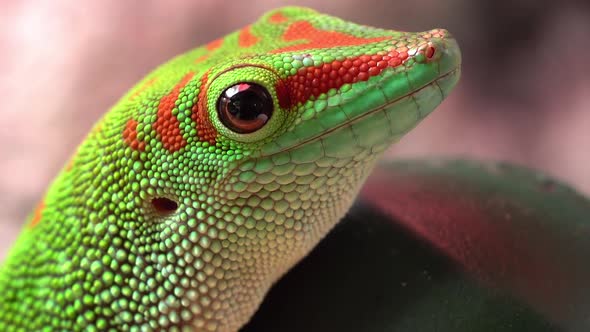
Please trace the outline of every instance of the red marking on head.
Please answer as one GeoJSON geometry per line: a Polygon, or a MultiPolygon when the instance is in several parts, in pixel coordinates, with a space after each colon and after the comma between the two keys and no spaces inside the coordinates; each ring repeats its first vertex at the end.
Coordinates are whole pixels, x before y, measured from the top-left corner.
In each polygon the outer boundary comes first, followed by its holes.
{"type": "Polygon", "coordinates": [[[282,13],[278,12],[269,17],[269,22],[275,24],[279,24],[288,20],[282,13]]]}
{"type": "Polygon", "coordinates": [[[225,40],[220,38],[213,41],[207,44],[205,47],[209,53],[200,56],[196,59],[194,61],[195,63],[199,63],[205,61],[210,55],[210,53],[221,47],[224,41],[225,40]]]}
{"type": "Polygon", "coordinates": [[[70,158],[65,167],[65,171],[68,172],[72,170],[73,168],[74,162],[74,158],[70,158]]]}
{"type": "Polygon", "coordinates": [[[406,52],[399,53],[394,49],[385,54],[364,55],[345,59],[341,61],[337,60],[317,66],[300,68],[296,74],[289,77],[275,87],[279,91],[285,91],[277,94],[280,107],[287,108],[305,102],[311,98],[327,92],[331,89],[337,89],[345,84],[368,80],[370,77],[378,75],[386,68],[392,68],[401,65],[408,56],[406,52]]]}
{"type": "Polygon", "coordinates": [[[148,88],[154,84],[157,80],[155,77],[148,80],[141,86],[131,95],[129,99],[132,100],[136,98],[138,96],[148,88]]]}
{"type": "Polygon", "coordinates": [[[130,119],[127,123],[125,128],[123,132],[123,139],[126,144],[134,150],[143,151],[145,150],[146,142],[137,140],[137,127],[138,123],[135,119],[130,119]]]}
{"type": "Polygon", "coordinates": [[[288,108],[292,105],[291,100],[290,90],[289,83],[287,83],[281,80],[279,80],[275,87],[275,89],[279,103],[280,108],[288,108]]]}
{"type": "Polygon", "coordinates": [[[213,145],[215,143],[217,132],[210,120],[207,108],[207,91],[208,71],[203,76],[201,80],[201,84],[200,89],[198,96],[198,102],[193,106],[192,113],[192,119],[196,124],[197,130],[197,134],[200,141],[206,141],[213,145]]]}
{"type": "Polygon", "coordinates": [[[307,21],[297,21],[290,25],[284,33],[283,38],[286,42],[306,39],[308,41],[299,44],[288,46],[272,51],[272,53],[277,53],[291,51],[297,51],[310,49],[327,48],[342,46],[351,46],[377,42],[385,40],[392,37],[385,37],[363,38],[339,32],[321,30],[317,29],[307,21]]]}
{"type": "Polygon", "coordinates": [[[196,59],[195,59],[194,63],[199,63],[205,61],[209,56],[209,54],[206,54],[201,56],[196,59]]]}
{"type": "Polygon", "coordinates": [[[42,200],[37,206],[34,211],[33,214],[32,218],[28,226],[32,228],[39,224],[40,220],[41,222],[42,213],[45,208],[45,202],[42,200]]]}
{"type": "Polygon", "coordinates": [[[217,39],[207,44],[206,47],[208,51],[213,51],[217,49],[222,46],[224,40],[221,38],[219,39],[217,39]]]}
{"type": "Polygon", "coordinates": [[[245,48],[250,47],[254,45],[258,42],[259,38],[253,35],[250,30],[250,26],[247,26],[241,30],[239,34],[238,41],[239,46],[245,48]]]}
{"type": "Polygon", "coordinates": [[[176,84],[172,91],[161,99],[158,106],[156,122],[154,124],[154,129],[157,133],[165,149],[171,152],[174,152],[179,150],[186,145],[186,141],[182,135],[179,121],[172,113],[173,108],[176,106],[175,103],[181,91],[192,78],[195,74],[191,72],[183,77],[180,82],[176,84]]]}

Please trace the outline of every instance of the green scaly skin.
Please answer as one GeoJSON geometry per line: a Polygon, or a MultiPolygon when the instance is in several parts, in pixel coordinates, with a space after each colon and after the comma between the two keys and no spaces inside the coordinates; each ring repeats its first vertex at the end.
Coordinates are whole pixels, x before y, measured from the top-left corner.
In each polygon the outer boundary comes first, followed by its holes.
{"type": "Polygon", "coordinates": [[[445,30],[439,29],[420,33],[407,33],[361,26],[303,8],[291,7],[269,12],[252,25],[209,44],[180,55],[153,71],[126,94],[96,125],[48,190],[0,270],[0,331],[66,330],[71,331],[153,331],[160,330],[235,331],[248,321],[272,283],[309,252],[346,212],[379,155],[434,109],[450,91],[459,78],[460,53],[456,43],[445,30]],[[224,90],[241,82],[255,83],[269,91],[272,114],[263,125],[250,133],[241,133],[223,120],[218,101],[224,90]]]}

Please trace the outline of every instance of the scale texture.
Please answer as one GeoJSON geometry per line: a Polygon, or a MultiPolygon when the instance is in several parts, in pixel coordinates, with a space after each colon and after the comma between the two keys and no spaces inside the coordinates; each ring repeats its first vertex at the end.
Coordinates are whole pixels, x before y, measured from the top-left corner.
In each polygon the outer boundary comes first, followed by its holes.
{"type": "Polygon", "coordinates": [[[420,33],[397,32],[359,25],[303,8],[289,7],[269,12],[249,26],[175,58],[150,73],[105,114],[74,153],[29,218],[17,242],[0,269],[0,331],[181,331],[235,331],[248,321],[273,283],[312,249],[347,211],[380,154],[423,119],[446,97],[459,78],[460,54],[456,42],[442,28],[420,33]]]}

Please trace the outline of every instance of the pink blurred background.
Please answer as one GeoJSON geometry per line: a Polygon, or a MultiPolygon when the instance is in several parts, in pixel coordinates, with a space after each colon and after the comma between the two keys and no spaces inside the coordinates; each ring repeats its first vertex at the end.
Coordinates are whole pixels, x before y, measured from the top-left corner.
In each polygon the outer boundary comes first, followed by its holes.
{"type": "Polygon", "coordinates": [[[359,23],[392,29],[414,31],[443,27],[449,29],[458,40],[463,50],[463,77],[459,86],[441,107],[387,154],[392,158],[427,156],[464,156],[481,159],[508,160],[549,172],[586,194],[590,194],[590,35],[590,1],[486,0],[421,0],[259,1],[188,0],[160,1],[22,1],[0,1],[0,212],[0,260],[16,237],[24,220],[71,152],[98,118],[135,82],[157,65],[177,54],[216,38],[250,23],[267,10],[287,4],[303,5],[359,23]]]}

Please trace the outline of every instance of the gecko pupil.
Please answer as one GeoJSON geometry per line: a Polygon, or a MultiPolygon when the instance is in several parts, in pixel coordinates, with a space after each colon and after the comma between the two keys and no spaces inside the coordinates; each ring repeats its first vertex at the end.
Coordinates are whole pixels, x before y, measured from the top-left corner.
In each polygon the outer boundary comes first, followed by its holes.
{"type": "Polygon", "coordinates": [[[238,83],[228,88],[223,92],[218,101],[217,109],[221,122],[229,129],[237,133],[251,133],[256,131],[263,127],[272,116],[273,108],[272,98],[267,90],[263,86],[253,83],[238,83]]]}

